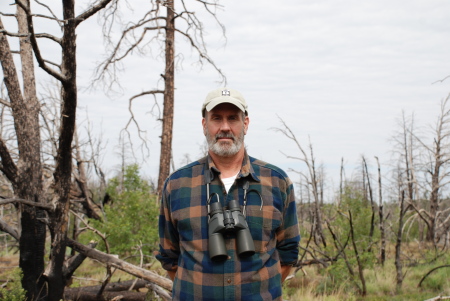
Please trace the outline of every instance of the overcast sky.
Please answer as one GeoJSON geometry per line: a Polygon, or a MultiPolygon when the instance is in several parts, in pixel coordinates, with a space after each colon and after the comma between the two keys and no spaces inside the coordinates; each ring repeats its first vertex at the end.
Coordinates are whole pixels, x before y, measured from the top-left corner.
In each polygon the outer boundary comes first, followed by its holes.
{"type": "MultiPolygon", "coordinates": [[[[284,168],[305,169],[301,163],[286,158],[280,151],[293,156],[300,156],[293,142],[269,128],[281,126],[279,117],[285,121],[305,148],[312,142],[317,162],[323,164],[330,178],[338,179],[340,161],[344,157],[348,177],[363,154],[374,164],[373,156],[378,156],[387,172],[393,144],[389,140],[397,128],[397,120],[404,110],[406,114],[415,114],[416,124],[423,127],[434,122],[439,114],[439,103],[450,93],[450,79],[439,82],[450,74],[450,2],[441,0],[360,1],[352,0],[283,0],[277,1],[262,0],[256,1],[222,1],[223,9],[218,12],[218,18],[226,28],[226,39],[222,36],[221,29],[209,18],[205,19],[208,53],[227,77],[228,86],[241,91],[249,104],[250,128],[245,140],[251,155],[284,168]]],[[[80,121],[85,117],[86,108],[95,130],[102,128],[104,140],[109,143],[103,167],[112,171],[121,161],[115,154],[119,132],[129,118],[128,99],[139,92],[162,86],[157,77],[163,72],[162,60],[154,49],[156,63],[150,58],[135,56],[124,63],[125,71],[121,75],[122,93],[109,98],[100,90],[88,92],[83,90],[79,93],[80,121]]],[[[175,165],[179,168],[186,153],[193,159],[198,158],[203,140],[200,109],[206,93],[220,86],[218,73],[206,64],[201,68],[195,64],[196,55],[187,46],[186,41],[179,38],[176,45],[177,54],[183,53],[183,61],[176,72],[175,117],[173,151],[175,165]]],[[[80,87],[87,87],[92,79],[95,64],[101,61],[103,53],[102,41],[96,18],[78,27],[78,59],[80,87]]],[[[144,167],[144,174],[156,178],[158,169],[160,127],[149,112],[153,103],[149,97],[134,101],[136,115],[150,142],[150,154],[144,167]]],[[[0,8],[4,11],[6,1],[1,1],[0,8]]]]}

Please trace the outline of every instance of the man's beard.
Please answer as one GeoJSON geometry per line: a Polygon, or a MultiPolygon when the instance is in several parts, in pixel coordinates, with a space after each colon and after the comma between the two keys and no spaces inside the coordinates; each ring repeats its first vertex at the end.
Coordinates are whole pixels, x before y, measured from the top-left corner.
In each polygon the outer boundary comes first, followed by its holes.
{"type": "Polygon", "coordinates": [[[206,136],[207,141],[209,150],[215,154],[219,156],[225,157],[229,157],[234,155],[238,153],[242,146],[244,141],[244,128],[238,136],[236,136],[231,133],[218,133],[213,137],[207,133],[206,136]],[[233,141],[223,141],[217,140],[220,138],[231,138],[233,141]]]}

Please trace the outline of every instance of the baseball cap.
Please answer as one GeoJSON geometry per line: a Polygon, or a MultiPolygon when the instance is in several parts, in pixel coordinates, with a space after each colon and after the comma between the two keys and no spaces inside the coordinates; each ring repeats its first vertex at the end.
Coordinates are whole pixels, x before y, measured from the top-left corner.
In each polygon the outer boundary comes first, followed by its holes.
{"type": "Polygon", "coordinates": [[[234,105],[244,112],[248,113],[247,109],[248,109],[247,103],[241,93],[236,90],[227,88],[218,88],[208,93],[202,107],[202,113],[205,109],[209,112],[216,106],[222,103],[230,103],[234,105]]]}

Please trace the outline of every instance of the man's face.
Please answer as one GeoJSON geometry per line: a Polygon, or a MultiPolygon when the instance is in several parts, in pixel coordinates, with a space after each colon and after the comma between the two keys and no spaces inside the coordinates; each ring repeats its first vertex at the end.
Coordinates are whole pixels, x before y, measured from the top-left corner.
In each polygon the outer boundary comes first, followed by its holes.
{"type": "Polygon", "coordinates": [[[207,141],[210,152],[211,151],[218,156],[227,157],[233,156],[239,152],[243,146],[244,136],[246,133],[248,128],[249,120],[248,116],[242,116],[244,115],[242,111],[234,105],[227,103],[223,103],[213,108],[210,112],[206,112],[205,116],[202,121],[204,131],[207,141]]]}

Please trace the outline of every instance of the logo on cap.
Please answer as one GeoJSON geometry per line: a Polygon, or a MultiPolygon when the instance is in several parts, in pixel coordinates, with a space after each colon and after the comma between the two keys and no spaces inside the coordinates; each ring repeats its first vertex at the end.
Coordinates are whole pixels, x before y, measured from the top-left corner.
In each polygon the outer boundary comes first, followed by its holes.
{"type": "Polygon", "coordinates": [[[222,96],[230,96],[230,91],[228,90],[222,90],[222,96]]]}

